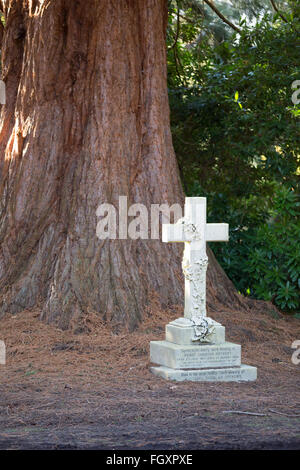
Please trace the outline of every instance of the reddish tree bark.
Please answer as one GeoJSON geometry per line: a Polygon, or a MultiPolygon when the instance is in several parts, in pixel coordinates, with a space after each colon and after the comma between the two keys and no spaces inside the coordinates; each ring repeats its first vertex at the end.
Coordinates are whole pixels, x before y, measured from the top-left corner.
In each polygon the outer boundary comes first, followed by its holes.
{"type": "MultiPolygon", "coordinates": [[[[166,0],[46,0],[2,0],[1,5],[6,21],[2,50],[2,75],[7,87],[7,100],[1,111],[0,144],[0,278],[1,314],[7,311],[14,313],[41,303],[43,320],[54,321],[62,328],[67,328],[71,320],[77,322],[91,308],[105,319],[135,327],[143,316],[143,311],[152,291],[156,291],[163,306],[183,302],[183,281],[180,274],[181,248],[148,240],[130,240],[100,241],[96,236],[96,209],[100,203],[107,202],[117,205],[119,195],[128,195],[128,203],[139,202],[146,204],[183,202],[183,197],[170,132],[166,74],[165,32],[167,21],[166,0]]],[[[211,258],[208,288],[208,302],[213,309],[218,301],[232,303],[238,298],[232,285],[216,262],[211,258]],[[212,287],[211,280],[217,281],[217,285],[212,287]]]]}

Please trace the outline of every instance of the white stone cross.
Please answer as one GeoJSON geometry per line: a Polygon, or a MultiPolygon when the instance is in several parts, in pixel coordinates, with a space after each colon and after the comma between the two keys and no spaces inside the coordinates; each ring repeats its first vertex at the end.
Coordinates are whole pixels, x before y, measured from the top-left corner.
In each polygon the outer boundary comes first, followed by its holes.
{"type": "Polygon", "coordinates": [[[162,229],[162,242],[184,242],[185,246],[182,267],[185,278],[185,302],[184,317],[190,319],[197,319],[206,317],[206,273],[208,262],[206,251],[206,241],[228,241],[228,224],[222,223],[218,224],[206,223],[206,198],[202,197],[187,197],[185,200],[185,216],[175,224],[163,224],[162,229]]]}

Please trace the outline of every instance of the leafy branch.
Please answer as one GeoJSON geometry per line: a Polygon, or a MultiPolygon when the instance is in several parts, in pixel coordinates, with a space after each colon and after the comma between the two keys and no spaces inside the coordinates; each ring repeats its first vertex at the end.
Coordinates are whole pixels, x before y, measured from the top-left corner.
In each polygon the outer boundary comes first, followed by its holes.
{"type": "Polygon", "coordinates": [[[241,33],[241,30],[229,20],[221,13],[211,1],[207,0],[203,0],[217,15],[221,20],[238,33],[241,33]]]}
{"type": "Polygon", "coordinates": [[[284,22],[288,23],[288,21],[285,17],[280,11],[277,6],[274,0],[270,0],[271,3],[274,10],[281,18],[284,22]]]}

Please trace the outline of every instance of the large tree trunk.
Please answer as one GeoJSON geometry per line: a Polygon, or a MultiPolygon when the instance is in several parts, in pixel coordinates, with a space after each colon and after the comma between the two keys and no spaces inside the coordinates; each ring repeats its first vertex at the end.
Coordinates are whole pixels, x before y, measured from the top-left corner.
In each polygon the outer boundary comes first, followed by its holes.
{"type": "MultiPolygon", "coordinates": [[[[0,147],[0,276],[1,314],[7,311],[14,313],[41,303],[43,318],[67,329],[71,320],[76,322],[90,309],[100,313],[104,319],[134,327],[142,318],[145,305],[153,291],[157,291],[162,305],[182,303],[183,295],[180,271],[181,249],[151,240],[99,240],[96,236],[96,210],[100,203],[108,202],[118,206],[118,195],[128,196],[128,203],[140,202],[149,207],[151,203],[182,203],[182,192],[171,139],[166,79],[165,33],[167,19],[166,0],[2,0],[2,7],[6,20],[2,51],[2,75],[7,87],[7,103],[1,110],[0,147]]],[[[210,279],[218,280],[219,297],[233,301],[236,296],[233,287],[214,261],[211,266],[210,279]]],[[[207,298],[212,307],[217,296],[214,288],[214,297],[207,298]]]]}

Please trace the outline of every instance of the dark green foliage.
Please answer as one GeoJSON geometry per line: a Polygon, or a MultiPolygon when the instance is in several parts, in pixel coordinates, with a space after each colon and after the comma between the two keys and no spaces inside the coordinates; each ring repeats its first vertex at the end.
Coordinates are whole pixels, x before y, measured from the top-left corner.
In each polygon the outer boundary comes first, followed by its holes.
{"type": "MultiPolygon", "coordinates": [[[[299,257],[300,214],[297,196],[299,175],[300,135],[299,123],[300,107],[291,101],[293,81],[300,79],[299,64],[300,43],[299,38],[300,26],[297,3],[291,2],[292,10],[284,9],[285,22],[279,15],[266,16],[250,28],[241,23],[242,33],[238,38],[235,33],[225,42],[212,41],[209,34],[201,36],[201,22],[192,9],[180,10],[181,17],[188,17],[189,21],[182,21],[176,43],[172,42],[168,52],[169,72],[169,90],[173,139],[184,189],[188,195],[206,195],[208,199],[208,219],[213,222],[228,222],[230,226],[230,242],[226,244],[213,244],[213,249],[218,259],[239,290],[254,297],[271,300],[285,312],[299,309],[300,290],[297,274],[300,270],[299,257]]],[[[174,35],[174,24],[171,18],[169,37],[174,35]]]]}
{"type": "MultiPolygon", "coordinates": [[[[230,243],[226,245],[214,244],[214,251],[220,260],[223,267],[234,281],[237,287],[241,292],[261,299],[273,301],[279,308],[285,311],[299,309],[300,305],[300,222],[299,201],[297,195],[283,186],[278,186],[275,191],[274,196],[269,202],[271,206],[269,210],[255,205],[256,199],[248,200],[245,207],[236,208],[236,212],[231,211],[228,215],[231,219],[230,243]],[[269,220],[264,221],[266,213],[269,220]],[[247,210],[247,214],[241,212],[247,210]]],[[[218,213],[218,207],[215,203],[216,212],[218,213]]]]}
{"type": "Polygon", "coordinates": [[[253,287],[250,293],[266,300],[272,300],[283,310],[293,310],[300,307],[300,243],[299,202],[296,195],[282,187],[277,193],[274,199],[273,211],[273,220],[258,227],[251,252],[249,254],[249,265],[247,269],[253,281],[253,287]]]}

